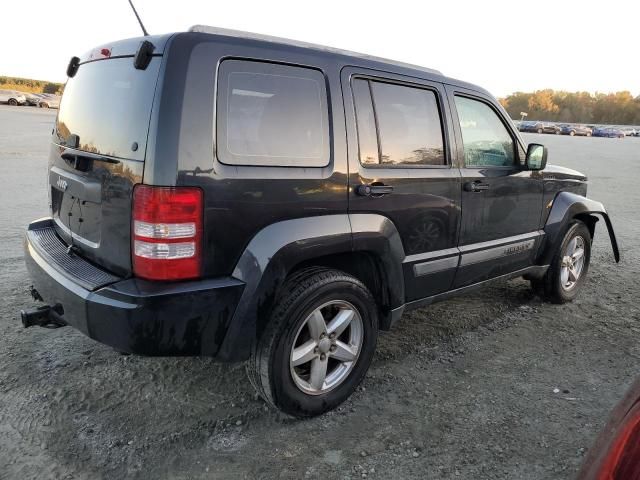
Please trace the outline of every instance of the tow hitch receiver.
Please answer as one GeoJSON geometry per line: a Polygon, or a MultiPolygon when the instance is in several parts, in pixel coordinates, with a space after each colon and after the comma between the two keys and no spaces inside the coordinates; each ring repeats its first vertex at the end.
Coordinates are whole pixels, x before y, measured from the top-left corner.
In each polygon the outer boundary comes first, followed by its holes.
{"type": "Polygon", "coordinates": [[[52,306],[47,305],[27,310],[21,310],[21,319],[24,327],[39,326],[47,328],[57,328],[66,326],[66,322],[61,318],[64,312],[63,307],[59,304],[52,306]]]}

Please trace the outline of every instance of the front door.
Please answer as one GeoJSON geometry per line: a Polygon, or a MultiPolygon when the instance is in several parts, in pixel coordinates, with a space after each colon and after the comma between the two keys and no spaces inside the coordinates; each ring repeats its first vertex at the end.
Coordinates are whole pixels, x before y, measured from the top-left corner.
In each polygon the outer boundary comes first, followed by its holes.
{"type": "Polygon", "coordinates": [[[365,69],[345,68],[342,73],[342,82],[349,136],[349,214],[377,214],[389,218],[399,232],[406,256],[403,264],[406,300],[411,301],[448,290],[453,282],[459,259],[457,247],[460,214],[460,171],[452,165],[450,140],[454,138],[443,84],[365,69]]]}
{"type": "Polygon", "coordinates": [[[459,245],[461,256],[454,286],[460,287],[512,272],[531,265],[537,248],[542,239],[542,233],[538,229],[542,210],[543,188],[541,174],[524,169],[524,147],[497,105],[477,93],[448,87],[449,99],[457,117],[455,128],[458,142],[462,147],[459,157],[460,169],[462,177],[461,194],[462,218],[459,245]]]}

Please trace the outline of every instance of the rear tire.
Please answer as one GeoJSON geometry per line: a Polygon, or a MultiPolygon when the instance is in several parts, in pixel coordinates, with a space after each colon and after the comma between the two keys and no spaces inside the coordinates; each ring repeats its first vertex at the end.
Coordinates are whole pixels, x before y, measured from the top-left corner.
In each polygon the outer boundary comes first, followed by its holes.
{"type": "Polygon", "coordinates": [[[541,128],[537,129],[537,133],[540,134],[544,133],[543,132],[543,129],[539,129],[541,128]]]}
{"type": "Polygon", "coordinates": [[[49,105],[43,102],[42,101],[39,105],[40,108],[49,108],[49,105]]]}
{"type": "Polygon", "coordinates": [[[337,407],[350,396],[365,376],[374,354],[378,333],[378,311],[374,298],[365,286],[356,278],[343,272],[324,268],[314,267],[301,270],[286,280],[270,314],[266,328],[255,346],[247,366],[247,372],[250,380],[260,396],[273,407],[295,417],[312,417],[337,407]],[[341,331],[339,325],[345,325],[341,331]]]}
{"type": "Polygon", "coordinates": [[[542,279],[532,281],[532,287],[540,293],[546,299],[552,302],[561,304],[572,301],[578,294],[586,279],[590,262],[591,244],[591,238],[590,231],[582,221],[573,221],[567,230],[552,260],[548,271],[542,279]]]}

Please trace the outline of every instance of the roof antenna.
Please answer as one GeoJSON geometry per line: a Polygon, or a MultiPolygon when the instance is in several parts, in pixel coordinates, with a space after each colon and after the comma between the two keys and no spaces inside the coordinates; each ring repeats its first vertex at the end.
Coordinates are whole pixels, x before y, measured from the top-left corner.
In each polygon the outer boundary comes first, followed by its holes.
{"type": "Polygon", "coordinates": [[[149,36],[149,35],[144,26],[132,2],[132,0],[129,0],[129,3],[137,19],[144,34],[144,36],[149,36]]]}

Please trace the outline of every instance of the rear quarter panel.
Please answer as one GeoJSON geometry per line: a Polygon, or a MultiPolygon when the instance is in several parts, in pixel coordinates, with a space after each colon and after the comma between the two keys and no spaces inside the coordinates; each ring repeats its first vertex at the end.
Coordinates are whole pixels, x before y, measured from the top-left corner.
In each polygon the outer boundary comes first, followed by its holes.
{"type": "Polygon", "coordinates": [[[270,50],[251,41],[212,40],[210,36],[194,33],[176,35],[168,47],[162,91],[151,149],[154,165],[145,171],[145,183],[201,186],[205,194],[204,276],[230,274],[247,244],[263,228],[278,221],[322,215],[347,214],[347,164],[344,114],[340,92],[339,67],[323,57],[295,47],[274,45],[270,50]],[[269,61],[317,69],[323,72],[328,96],[330,157],[329,166],[320,168],[231,166],[220,163],[216,156],[215,119],[217,74],[220,63],[227,58],[269,61]]]}

